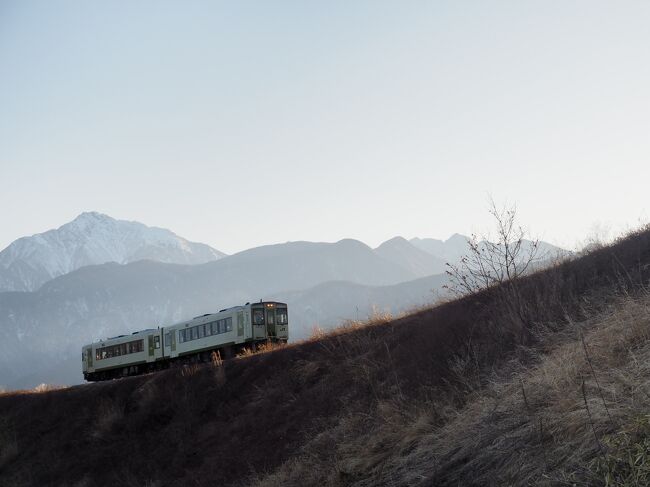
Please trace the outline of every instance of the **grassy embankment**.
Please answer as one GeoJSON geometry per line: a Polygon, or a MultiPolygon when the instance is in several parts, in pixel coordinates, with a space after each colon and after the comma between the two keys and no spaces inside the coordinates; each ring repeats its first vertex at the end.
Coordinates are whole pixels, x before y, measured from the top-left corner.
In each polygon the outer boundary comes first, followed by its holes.
{"type": "Polygon", "coordinates": [[[8,393],[0,397],[0,485],[270,485],[606,485],[640,485],[650,469],[646,461],[650,451],[650,360],[650,300],[645,287],[650,277],[650,232],[643,231],[573,261],[562,263],[506,287],[500,287],[393,320],[385,317],[365,326],[357,324],[294,346],[202,368],[167,371],[159,374],[41,393],[8,393]]]}

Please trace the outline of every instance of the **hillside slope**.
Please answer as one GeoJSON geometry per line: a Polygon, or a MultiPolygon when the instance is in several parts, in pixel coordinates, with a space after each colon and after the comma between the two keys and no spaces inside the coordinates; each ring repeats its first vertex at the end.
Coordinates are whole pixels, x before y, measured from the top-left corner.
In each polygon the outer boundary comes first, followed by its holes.
{"type": "Polygon", "coordinates": [[[615,456],[626,452],[625,433],[633,450],[642,441],[647,402],[646,346],[650,336],[646,287],[650,276],[650,232],[640,232],[613,246],[520,280],[516,308],[506,288],[498,288],[397,319],[380,321],[368,326],[352,326],[322,338],[213,366],[172,370],[157,374],[42,393],[11,393],[0,397],[0,479],[7,485],[255,485],[267,487],[281,485],[553,485],[564,478],[576,485],[602,485],[604,468],[625,475],[615,456]]]}

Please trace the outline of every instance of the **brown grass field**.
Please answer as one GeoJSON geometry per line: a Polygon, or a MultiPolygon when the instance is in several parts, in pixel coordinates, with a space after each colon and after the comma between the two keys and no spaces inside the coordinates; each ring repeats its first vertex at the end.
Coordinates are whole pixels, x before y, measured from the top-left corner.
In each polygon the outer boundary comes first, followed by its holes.
{"type": "Polygon", "coordinates": [[[650,231],[645,229],[581,257],[563,262],[512,283],[395,319],[383,315],[366,324],[355,323],[295,345],[201,367],[168,370],[156,374],[56,390],[11,392],[0,395],[0,486],[312,486],[650,485],[650,296],[646,287],[650,278],[650,231]]]}

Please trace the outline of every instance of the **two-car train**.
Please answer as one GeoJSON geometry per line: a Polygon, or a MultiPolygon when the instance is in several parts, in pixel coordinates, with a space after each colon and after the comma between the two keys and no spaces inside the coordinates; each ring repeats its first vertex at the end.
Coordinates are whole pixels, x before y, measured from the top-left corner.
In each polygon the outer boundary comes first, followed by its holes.
{"type": "Polygon", "coordinates": [[[269,341],[287,342],[288,338],[288,309],[286,303],[270,301],[262,301],[220,310],[218,313],[206,314],[186,321],[155,329],[148,329],[96,342],[82,347],[82,366],[84,379],[88,381],[97,381],[144,373],[169,367],[172,363],[183,363],[203,361],[209,361],[213,352],[219,352],[221,356],[228,357],[238,350],[248,347],[254,348],[257,343],[269,341]]]}

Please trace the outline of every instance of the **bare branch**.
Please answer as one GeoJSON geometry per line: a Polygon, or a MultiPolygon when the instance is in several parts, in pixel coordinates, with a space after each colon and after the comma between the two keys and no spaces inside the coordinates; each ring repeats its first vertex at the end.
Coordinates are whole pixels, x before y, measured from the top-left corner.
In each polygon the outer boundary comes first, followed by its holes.
{"type": "Polygon", "coordinates": [[[538,261],[539,239],[526,239],[526,232],[517,222],[517,210],[515,205],[499,207],[490,197],[488,211],[495,224],[496,238],[492,239],[489,235],[478,236],[474,234],[468,239],[468,253],[462,258],[458,264],[447,264],[447,273],[451,283],[446,287],[456,294],[463,295],[475,292],[510,281],[515,281],[523,275],[531,270],[531,265],[538,261]]]}

